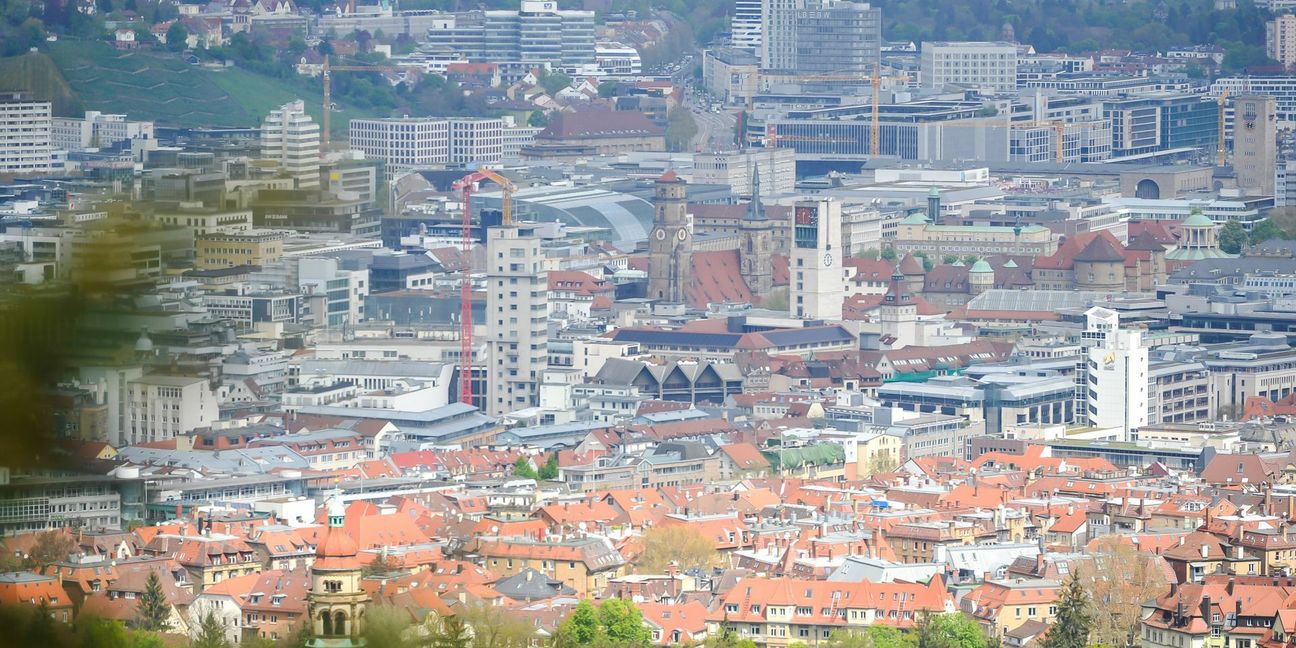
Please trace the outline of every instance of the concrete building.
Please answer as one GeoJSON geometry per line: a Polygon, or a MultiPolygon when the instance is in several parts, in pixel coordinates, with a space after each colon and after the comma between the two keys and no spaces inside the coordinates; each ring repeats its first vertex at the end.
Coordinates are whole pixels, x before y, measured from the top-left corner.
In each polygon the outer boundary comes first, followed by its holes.
{"type": "Polygon", "coordinates": [[[262,266],[279,260],[282,256],[286,232],[273,230],[246,230],[248,231],[226,233],[214,232],[195,236],[195,266],[201,270],[216,269],[247,265],[262,266]]]}
{"type": "Polygon", "coordinates": [[[538,405],[539,387],[548,356],[548,281],[538,233],[533,225],[515,224],[488,229],[487,243],[487,305],[485,326],[488,333],[490,371],[486,412],[493,416],[538,405]]]}
{"type": "Polygon", "coordinates": [[[1233,164],[1237,177],[1238,188],[1246,195],[1257,196],[1274,196],[1277,165],[1277,136],[1276,99],[1268,96],[1246,95],[1234,98],[1233,145],[1233,164]]]}
{"type": "Polygon", "coordinates": [[[1088,423],[1093,427],[1122,429],[1126,434],[1148,424],[1149,397],[1148,392],[1149,353],[1142,340],[1142,331],[1137,329],[1121,329],[1119,313],[1100,307],[1094,307],[1086,311],[1086,328],[1082,335],[1082,343],[1085,347],[1085,385],[1088,423]]]}
{"type": "Polygon", "coordinates": [[[363,152],[367,158],[384,161],[389,172],[442,165],[449,161],[450,151],[450,124],[448,120],[437,118],[391,118],[387,119],[354,119],[350,121],[348,132],[349,144],[352,149],[363,152]]]}
{"type": "Polygon", "coordinates": [[[1296,64],[1296,15],[1286,14],[1277,16],[1272,20],[1266,22],[1266,52],[1269,58],[1276,60],[1286,67],[1290,67],[1296,64]]]}
{"type": "Polygon", "coordinates": [[[1019,226],[1015,227],[991,225],[948,225],[934,224],[928,216],[921,213],[914,213],[900,221],[892,245],[897,252],[910,253],[921,251],[934,255],[972,255],[983,256],[1004,254],[1017,255],[1050,255],[1057,249],[1057,242],[1048,228],[1037,225],[1019,226]]]}
{"type": "Polygon", "coordinates": [[[703,83],[708,93],[723,98],[729,104],[745,104],[746,100],[756,94],[758,86],[760,60],[758,56],[744,49],[732,48],[716,48],[703,51],[703,83]]]}
{"type": "Polygon", "coordinates": [[[845,273],[842,262],[841,229],[841,203],[831,199],[798,202],[794,207],[793,230],[793,242],[790,259],[789,313],[794,317],[810,319],[841,320],[845,294],[845,273]]]}
{"type": "Polygon", "coordinates": [[[638,50],[633,47],[620,43],[610,42],[597,44],[595,50],[596,63],[601,74],[611,76],[636,76],[642,73],[642,61],[638,50]]]}
{"type": "Polygon", "coordinates": [[[795,70],[800,74],[864,74],[876,71],[880,63],[881,31],[881,11],[865,2],[854,2],[838,0],[821,0],[795,12],[795,70]]]}
{"type": "Polygon", "coordinates": [[[947,85],[962,85],[977,88],[988,88],[997,92],[1010,92],[1016,89],[1017,63],[1017,45],[1005,42],[922,42],[920,64],[920,81],[923,88],[941,88],[947,85]]]}
{"type": "Polygon", "coordinates": [[[462,54],[468,61],[523,62],[550,67],[570,73],[590,73],[596,71],[595,16],[593,11],[559,10],[559,3],[552,0],[521,0],[519,10],[486,10],[480,17],[460,14],[451,19],[440,21],[427,31],[427,45],[431,48],[447,49],[462,54]]]}
{"type": "Polygon", "coordinates": [[[495,118],[453,118],[449,120],[449,162],[457,164],[488,163],[501,161],[504,151],[504,131],[507,125],[503,119],[495,118]]]}
{"type": "Polygon", "coordinates": [[[261,142],[262,156],[279,164],[287,174],[293,177],[298,189],[311,189],[319,187],[320,128],[305,111],[304,101],[298,100],[284,105],[270,113],[261,127],[261,142]]]}
{"type": "Polygon", "coordinates": [[[189,433],[198,428],[209,427],[219,416],[216,399],[207,379],[202,377],[149,374],[128,382],[127,403],[127,425],[121,442],[126,445],[168,440],[180,435],[189,433]]]}
{"type": "Polygon", "coordinates": [[[734,0],[734,12],[730,19],[731,43],[732,47],[754,53],[759,53],[762,42],[762,0],[734,0]]]}
{"type": "Polygon", "coordinates": [[[307,257],[286,260],[285,265],[295,265],[297,287],[301,292],[307,317],[316,327],[339,327],[358,324],[364,317],[364,299],[370,293],[368,269],[346,270],[337,259],[329,257],[307,257]]]}
{"type": "Polygon", "coordinates": [[[52,118],[52,144],[55,149],[67,151],[76,151],[92,148],[108,147],[123,140],[150,139],[154,138],[154,123],[146,121],[132,121],[122,114],[105,114],[98,111],[85,111],[83,118],[57,117],[52,118]]]}
{"type": "Polygon", "coordinates": [[[694,154],[693,182],[700,184],[712,184],[727,185],[735,195],[750,196],[753,185],[753,174],[758,173],[760,178],[760,198],[768,198],[793,192],[796,178],[796,157],[793,149],[747,149],[732,151],[701,152],[694,154]]]}
{"type": "Polygon", "coordinates": [[[28,94],[8,92],[0,94],[0,175],[26,175],[47,173],[53,170],[52,149],[52,113],[51,102],[38,100],[28,94]]]}
{"type": "Polygon", "coordinates": [[[669,171],[656,181],[654,226],[649,239],[649,265],[648,298],[671,303],[685,303],[693,248],[692,225],[687,216],[686,183],[673,171],[669,171]]]}
{"type": "Polygon", "coordinates": [[[806,0],[761,0],[761,23],[760,68],[765,69],[794,70],[796,63],[796,11],[806,8],[806,0]]]}

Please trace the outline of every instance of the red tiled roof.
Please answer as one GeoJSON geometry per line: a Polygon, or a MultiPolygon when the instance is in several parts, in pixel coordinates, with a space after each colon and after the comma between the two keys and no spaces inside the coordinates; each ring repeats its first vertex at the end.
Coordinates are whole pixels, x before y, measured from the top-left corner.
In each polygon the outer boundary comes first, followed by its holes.
{"type": "Polygon", "coordinates": [[[714,251],[696,252],[691,255],[691,275],[689,285],[686,291],[690,305],[697,308],[706,308],[709,303],[735,302],[750,303],[758,302],[741,274],[739,251],[735,249],[714,251]]]}

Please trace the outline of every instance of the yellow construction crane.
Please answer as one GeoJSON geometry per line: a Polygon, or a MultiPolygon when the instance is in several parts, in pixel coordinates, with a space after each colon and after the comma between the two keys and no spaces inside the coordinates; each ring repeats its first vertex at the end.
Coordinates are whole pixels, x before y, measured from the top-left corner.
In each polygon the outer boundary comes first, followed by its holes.
{"type": "Polygon", "coordinates": [[[380,72],[395,72],[397,68],[393,66],[367,65],[345,65],[331,66],[329,55],[325,55],[322,68],[323,96],[323,109],[321,143],[321,148],[327,150],[330,144],[331,112],[332,108],[331,95],[331,73],[335,71],[380,72]]]}
{"type": "Polygon", "coordinates": [[[901,81],[906,83],[911,79],[906,73],[895,76],[880,76],[876,70],[870,78],[872,89],[872,104],[869,154],[870,158],[880,155],[880,88],[883,80],[901,81]]]}
{"type": "Polygon", "coordinates": [[[1227,101],[1229,96],[1229,89],[1224,89],[1218,99],[1218,125],[1217,148],[1217,166],[1222,167],[1226,165],[1226,143],[1225,139],[1226,131],[1226,121],[1225,117],[1227,101]]]}

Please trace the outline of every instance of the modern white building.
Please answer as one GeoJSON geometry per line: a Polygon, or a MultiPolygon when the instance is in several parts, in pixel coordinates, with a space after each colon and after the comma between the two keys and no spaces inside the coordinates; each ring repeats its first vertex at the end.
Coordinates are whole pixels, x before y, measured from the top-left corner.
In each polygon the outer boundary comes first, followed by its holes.
{"type": "Polygon", "coordinates": [[[1281,122],[1296,122],[1296,74],[1278,76],[1244,76],[1222,77],[1213,82],[1208,93],[1216,98],[1227,89],[1231,98],[1243,95],[1256,95],[1273,97],[1276,103],[1276,119],[1281,122]]]}
{"type": "Polygon", "coordinates": [[[638,50],[633,47],[617,42],[603,42],[597,44],[595,50],[595,59],[599,72],[604,75],[615,76],[632,76],[639,75],[642,71],[642,62],[638,50]]]}
{"type": "Polygon", "coordinates": [[[1296,15],[1285,14],[1277,16],[1266,23],[1266,52],[1269,58],[1276,60],[1285,66],[1290,67],[1296,63],[1296,15]]]}
{"type": "Polygon", "coordinates": [[[796,60],[796,12],[806,7],[806,0],[761,0],[760,49],[760,68],[765,69],[790,70],[795,68],[796,60]]]}
{"type": "Polygon", "coordinates": [[[143,139],[152,139],[154,135],[154,123],[146,121],[132,121],[122,114],[106,114],[96,111],[85,111],[83,118],[56,117],[52,118],[52,144],[55,149],[66,151],[76,151],[92,148],[107,147],[124,140],[143,139]]]}
{"type": "Polygon", "coordinates": [[[752,190],[754,173],[759,173],[761,198],[768,198],[793,192],[795,187],[795,151],[790,148],[763,148],[728,151],[699,152],[694,154],[693,183],[727,185],[735,195],[749,196],[752,190]]]}
{"type": "Polygon", "coordinates": [[[487,305],[484,325],[489,342],[489,369],[486,413],[495,417],[539,404],[539,388],[548,359],[548,280],[538,234],[533,224],[516,224],[487,229],[487,305]]]}
{"type": "Polygon", "coordinates": [[[349,122],[348,137],[351,149],[363,152],[366,158],[384,161],[390,173],[445,164],[450,160],[450,122],[442,118],[388,118],[383,119],[354,119],[349,122]]]}
{"type": "Polygon", "coordinates": [[[131,380],[128,384],[126,408],[127,416],[127,427],[122,441],[128,445],[171,439],[199,428],[208,427],[218,418],[218,406],[216,398],[207,379],[203,377],[150,374],[131,380]]]}
{"type": "Polygon", "coordinates": [[[494,118],[452,118],[448,120],[450,141],[449,148],[449,162],[457,164],[484,163],[499,162],[504,156],[504,132],[508,125],[504,119],[494,118]]]}
{"type": "Polygon", "coordinates": [[[1085,371],[1077,372],[1085,375],[1086,408],[1088,423],[1091,427],[1123,429],[1128,439],[1130,431],[1148,425],[1149,350],[1143,343],[1141,329],[1121,329],[1118,312],[1095,306],[1086,311],[1086,329],[1081,335],[1082,345],[1085,349],[1085,371]]]}
{"type": "Polygon", "coordinates": [[[790,264],[789,311],[792,317],[810,319],[841,320],[845,295],[845,275],[843,269],[843,249],[841,243],[841,203],[833,198],[797,202],[794,207],[790,264]]]}
{"type": "Polygon", "coordinates": [[[999,92],[1010,92],[1016,89],[1017,63],[1017,45],[1005,42],[923,42],[920,55],[920,81],[923,88],[939,88],[949,85],[964,85],[979,88],[989,88],[999,92]]]}
{"type": "Polygon", "coordinates": [[[358,324],[364,317],[364,301],[369,292],[369,269],[350,270],[343,267],[337,259],[328,257],[307,257],[285,260],[289,263],[296,262],[298,285],[315,326],[338,327],[358,324]]]}
{"type": "Polygon", "coordinates": [[[305,103],[298,99],[270,112],[261,129],[262,156],[279,164],[287,174],[293,177],[297,188],[310,189],[319,187],[320,149],[320,128],[305,111],[305,103]]]}
{"type": "Polygon", "coordinates": [[[52,111],[51,102],[38,100],[28,94],[12,92],[0,93],[0,175],[23,175],[48,173],[53,169],[52,144],[52,111]]]}
{"type": "Polygon", "coordinates": [[[762,0],[734,0],[734,12],[730,19],[731,45],[735,48],[746,50],[756,54],[760,51],[762,40],[762,0]]]}
{"type": "Polygon", "coordinates": [[[427,49],[452,52],[469,61],[526,62],[574,73],[594,66],[596,57],[594,11],[564,10],[553,0],[521,0],[518,10],[490,10],[481,12],[480,16],[460,14],[451,20],[437,20],[427,31],[427,49]]]}

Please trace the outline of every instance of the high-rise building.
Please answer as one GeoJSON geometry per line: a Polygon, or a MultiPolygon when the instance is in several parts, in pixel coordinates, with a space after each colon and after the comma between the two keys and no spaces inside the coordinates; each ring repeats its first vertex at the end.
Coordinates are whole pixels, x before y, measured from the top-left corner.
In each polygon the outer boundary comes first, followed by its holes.
{"type": "Polygon", "coordinates": [[[51,102],[38,100],[28,94],[8,92],[0,94],[0,174],[20,175],[49,173],[52,169],[52,113],[51,102]]]}
{"type": "Polygon", "coordinates": [[[656,180],[655,191],[655,211],[654,226],[649,239],[649,269],[648,298],[671,303],[683,303],[688,300],[686,292],[690,275],[693,244],[692,229],[687,217],[686,184],[672,169],[656,180]]]}
{"type": "Polygon", "coordinates": [[[386,163],[387,169],[392,172],[443,164],[449,161],[450,124],[448,120],[441,118],[390,118],[386,119],[354,119],[349,122],[348,135],[350,148],[364,153],[366,158],[380,160],[386,163]]]}
{"type": "Polygon", "coordinates": [[[762,4],[761,0],[735,0],[734,7],[734,12],[730,19],[731,39],[731,45],[735,48],[743,49],[755,53],[759,52],[762,40],[761,36],[762,4]]]}
{"type": "Polygon", "coordinates": [[[514,224],[487,229],[487,309],[484,323],[488,334],[489,354],[489,372],[487,394],[487,413],[495,416],[538,405],[540,380],[547,366],[548,350],[547,335],[548,281],[538,235],[533,224],[514,224]]]}
{"type": "Polygon", "coordinates": [[[428,30],[426,46],[431,49],[443,49],[456,52],[471,61],[507,62],[518,61],[543,65],[570,72],[591,72],[597,64],[594,31],[594,11],[560,10],[554,0],[522,0],[518,11],[504,10],[485,11],[480,23],[458,18],[437,24],[428,30]]]}
{"type": "Polygon", "coordinates": [[[806,8],[795,11],[795,61],[793,68],[800,74],[857,73],[862,74],[877,71],[880,61],[881,33],[881,10],[866,3],[837,0],[823,0],[817,3],[808,3],[806,8]]]}
{"type": "Polygon", "coordinates": [[[761,27],[760,64],[761,69],[792,70],[796,68],[796,12],[806,7],[806,0],[761,0],[761,27]]]}
{"type": "Polygon", "coordinates": [[[1296,64],[1296,15],[1285,14],[1277,16],[1266,23],[1266,52],[1269,58],[1276,60],[1285,66],[1290,67],[1296,64]]]}
{"type": "Polygon", "coordinates": [[[262,156],[278,163],[295,181],[296,189],[311,189],[319,187],[320,128],[305,111],[305,103],[298,99],[270,112],[261,129],[262,156]]]}
{"type": "Polygon", "coordinates": [[[920,81],[923,88],[939,88],[949,85],[963,85],[1009,93],[1017,88],[1017,45],[1006,42],[923,42],[921,47],[920,64],[920,81]]]}
{"type": "Polygon", "coordinates": [[[1118,313],[1101,307],[1094,307],[1086,311],[1086,329],[1081,335],[1081,342],[1084,349],[1083,369],[1077,377],[1085,394],[1087,418],[1090,426],[1124,429],[1126,435],[1148,424],[1148,390],[1149,350],[1143,343],[1141,329],[1121,329],[1118,313]]]}
{"type": "Polygon", "coordinates": [[[841,223],[841,203],[831,198],[797,202],[793,209],[792,240],[790,264],[789,312],[792,316],[810,319],[841,320],[845,295],[845,280],[842,268],[841,223]]]}
{"type": "Polygon", "coordinates": [[[1234,98],[1233,143],[1233,163],[1238,186],[1247,196],[1273,196],[1275,192],[1275,181],[1277,166],[1276,100],[1270,96],[1245,95],[1234,98]]]}

